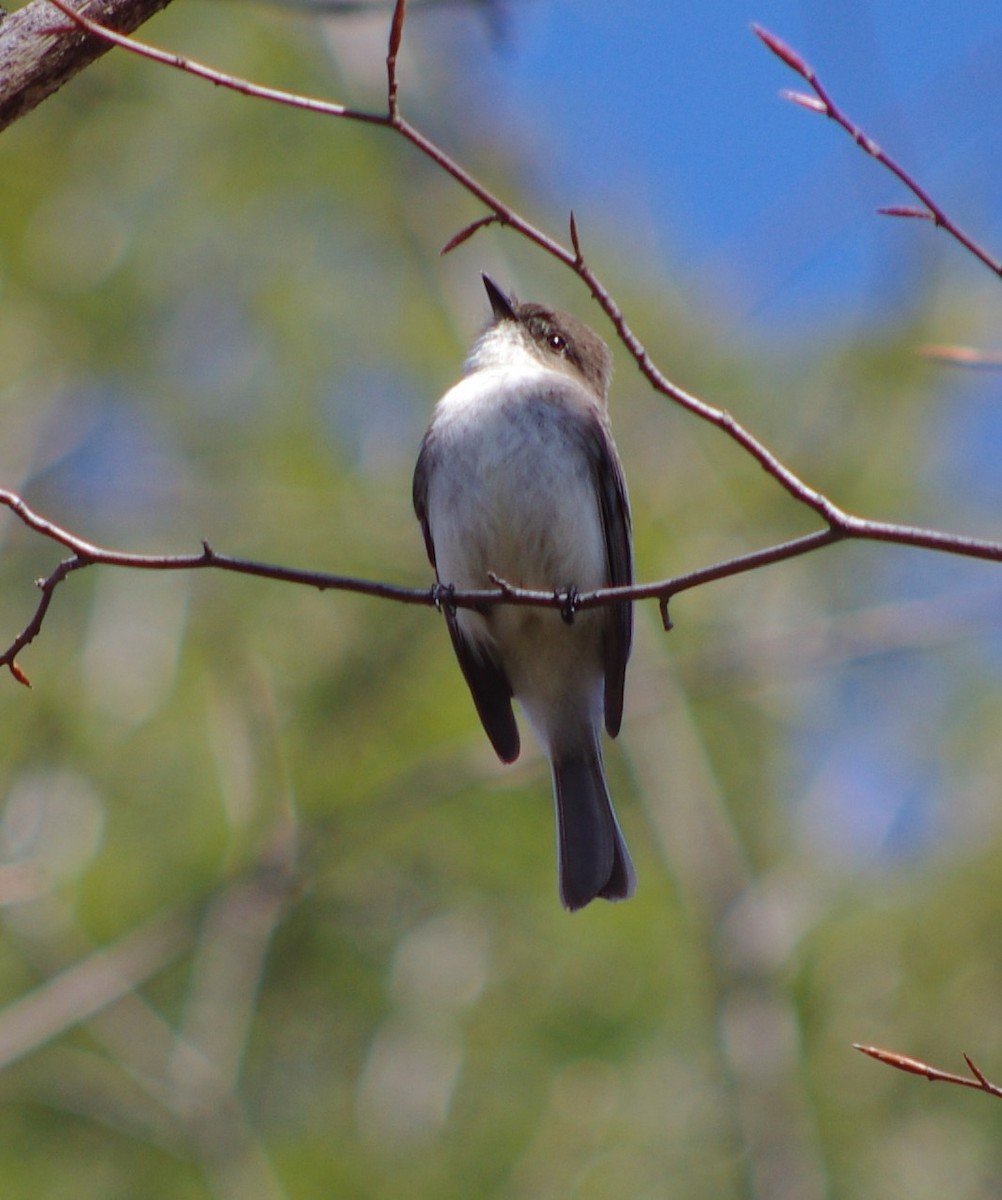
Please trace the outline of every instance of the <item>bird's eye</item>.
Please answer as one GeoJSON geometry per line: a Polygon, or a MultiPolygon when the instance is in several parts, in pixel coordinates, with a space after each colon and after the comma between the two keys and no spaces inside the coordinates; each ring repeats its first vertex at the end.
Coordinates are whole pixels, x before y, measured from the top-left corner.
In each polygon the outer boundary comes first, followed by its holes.
{"type": "Polygon", "coordinates": [[[559,353],[566,349],[567,344],[565,339],[561,334],[553,332],[547,338],[547,344],[553,350],[559,353]]]}

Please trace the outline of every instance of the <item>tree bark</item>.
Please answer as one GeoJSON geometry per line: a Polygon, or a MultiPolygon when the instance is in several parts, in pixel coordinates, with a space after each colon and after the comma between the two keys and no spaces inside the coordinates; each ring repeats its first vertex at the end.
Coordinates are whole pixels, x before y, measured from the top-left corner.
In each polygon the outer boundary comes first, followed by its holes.
{"type": "MultiPolygon", "coordinates": [[[[57,27],[69,25],[69,19],[46,0],[32,0],[26,7],[7,15],[0,8],[0,130],[26,114],[80,71],[111,48],[106,42],[75,29],[61,31],[57,27]]],[[[79,6],[80,11],[95,20],[120,32],[131,32],[166,5],[170,0],[84,0],[79,6]]]]}

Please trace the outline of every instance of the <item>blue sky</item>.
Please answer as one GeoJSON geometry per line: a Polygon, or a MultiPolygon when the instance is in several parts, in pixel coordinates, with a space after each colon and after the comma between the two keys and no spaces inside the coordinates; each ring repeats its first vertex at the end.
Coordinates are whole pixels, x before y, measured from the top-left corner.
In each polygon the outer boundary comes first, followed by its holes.
{"type": "MultiPolygon", "coordinates": [[[[992,278],[928,226],[873,216],[875,205],[905,201],[902,190],[829,122],[779,100],[779,89],[797,86],[797,78],[750,33],[756,21],[791,43],[813,64],[837,101],[889,151],[915,170],[960,221],[990,246],[1002,244],[1002,7],[994,3],[937,3],[930,0],[827,0],[728,0],[699,4],[666,0],[509,0],[508,39],[495,69],[506,114],[532,129],[545,152],[536,175],[561,207],[618,204],[657,232],[650,248],[673,275],[722,290],[733,321],[779,330],[894,298],[898,261],[934,252],[963,280],[990,287],[992,278]]],[[[896,285],[908,293],[907,272],[896,285]]]]}

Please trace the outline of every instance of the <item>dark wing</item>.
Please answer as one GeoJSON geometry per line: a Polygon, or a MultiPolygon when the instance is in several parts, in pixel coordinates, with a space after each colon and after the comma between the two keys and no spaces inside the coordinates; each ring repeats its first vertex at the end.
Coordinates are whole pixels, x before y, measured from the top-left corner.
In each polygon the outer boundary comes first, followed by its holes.
{"type": "Polygon", "coordinates": [[[500,759],[506,763],[514,762],[520,751],[520,739],[511,704],[512,689],[504,670],[488,652],[467,640],[458,623],[455,611],[446,608],[446,619],[455,652],[484,729],[500,759]]]}
{"type": "Polygon", "coordinates": [[[437,570],[435,551],[427,516],[428,491],[434,453],[434,437],[430,428],[422,440],[412,482],[412,501],[415,513],[421,526],[427,554],[431,565],[437,570]]]}
{"type": "MultiPolygon", "coordinates": [[[[464,635],[457,618],[456,611],[446,603],[444,607],[447,625],[454,650],[484,729],[500,759],[506,763],[514,761],[520,753],[520,739],[511,704],[512,689],[505,672],[484,647],[473,644],[464,635]]],[[[433,435],[430,429],[422,443],[415,470],[412,495],[415,512],[421,525],[428,557],[438,576],[433,537],[427,514],[429,482],[435,456],[433,435]]]]}
{"type": "MultiPolygon", "coordinates": [[[[588,449],[593,469],[605,541],[609,586],[630,586],[633,582],[633,570],[630,509],[623,470],[607,423],[599,410],[590,410],[588,449]]],[[[630,601],[609,606],[604,638],[605,689],[604,704],[606,729],[612,738],[618,734],[622,718],[625,671],[632,643],[633,611],[630,601]]]]}

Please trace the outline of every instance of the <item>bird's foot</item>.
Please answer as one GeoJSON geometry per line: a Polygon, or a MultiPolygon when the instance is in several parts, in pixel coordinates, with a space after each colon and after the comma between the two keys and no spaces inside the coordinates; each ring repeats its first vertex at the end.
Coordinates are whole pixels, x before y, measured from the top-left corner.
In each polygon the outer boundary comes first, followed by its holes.
{"type": "Polygon", "coordinates": [[[573,585],[569,585],[565,588],[554,591],[555,597],[561,602],[560,611],[563,621],[568,625],[573,625],[576,614],[579,597],[578,589],[573,585]]]}

